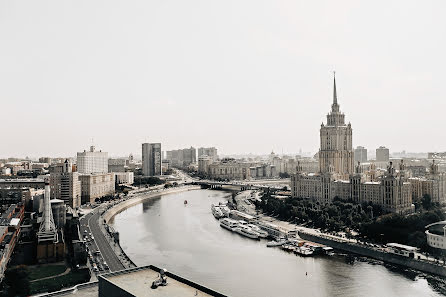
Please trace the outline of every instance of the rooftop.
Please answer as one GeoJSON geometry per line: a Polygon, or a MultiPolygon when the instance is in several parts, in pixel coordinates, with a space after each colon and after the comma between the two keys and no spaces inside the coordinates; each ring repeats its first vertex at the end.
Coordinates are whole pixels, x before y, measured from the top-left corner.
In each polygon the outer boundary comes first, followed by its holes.
{"type": "Polygon", "coordinates": [[[192,296],[199,296],[203,297],[208,296],[226,297],[226,296],[169,272],[166,273],[167,279],[167,286],[160,286],[155,289],[151,288],[152,282],[158,278],[160,269],[151,265],[149,266],[139,267],[106,274],[98,276],[99,282],[82,284],[70,289],[67,289],[56,292],[39,295],[38,296],[68,296],[97,297],[109,296],[112,291],[114,296],[168,297],[175,296],[183,297],[192,296]]]}

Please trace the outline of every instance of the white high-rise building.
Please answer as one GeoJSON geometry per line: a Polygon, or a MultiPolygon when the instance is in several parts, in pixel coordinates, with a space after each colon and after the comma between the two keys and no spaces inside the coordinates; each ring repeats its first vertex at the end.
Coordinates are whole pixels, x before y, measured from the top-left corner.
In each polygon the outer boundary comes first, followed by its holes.
{"type": "Polygon", "coordinates": [[[142,171],[144,176],[154,176],[162,174],[162,158],[161,143],[142,143],[142,171]]]}
{"type": "Polygon", "coordinates": [[[108,153],[100,151],[95,151],[95,147],[91,146],[89,151],[84,150],[84,152],[77,152],[77,171],[81,174],[108,173],[108,153]]]}

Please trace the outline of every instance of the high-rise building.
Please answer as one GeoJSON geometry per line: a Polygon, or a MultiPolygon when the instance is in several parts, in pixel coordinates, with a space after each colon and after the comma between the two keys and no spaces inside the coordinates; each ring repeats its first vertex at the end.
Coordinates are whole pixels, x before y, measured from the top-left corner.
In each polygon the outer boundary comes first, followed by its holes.
{"type": "Polygon", "coordinates": [[[203,174],[207,174],[209,169],[209,165],[213,163],[211,157],[210,157],[206,155],[202,155],[198,157],[198,172],[203,174]]]}
{"type": "Polygon", "coordinates": [[[83,152],[77,152],[77,171],[81,174],[104,173],[108,173],[108,153],[100,151],[95,151],[95,147],[91,146],[89,151],[84,150],[83,152]]]}
{"type": "Polygon", "coordinates": [[[383,146],[380,146],[380,147],[376,149],[376,161],[379,162],[388,162],[389,160],[389,149],[383,146]]]}
{"type": "Polygon", "coordinates": [[[54,199],[60,199],[64,201],[68,205],[73,208],[78,208],[81,204],[81,183],[79,177],[79,172],[72,172],[72,164],[67,160],[62,164],[57,165],[52,168],[50,176],[51,198],[54,199]]]}
{"type": "Polygon", "coordinates": [[[345,115],[341,113],[337,100],[336,81],[334,77],[333,102],[331,107],[331,111],[327,116],[327,125],[321,124],[320,133],[319,167],[321,173],[334,173],[338,178],[347,180],[354,171],[354,161],[352,145],[352,130],[351,123],[345,124],[345,115]]]}
{"type": "Polygon", "coordinates": [[[371,203],[382,207],[386,211],[403,214],[413,212],[411,185],[407,178],[406,167],[402,160],[398,173],[390,161],[385,173],[377,179],[375,175],[375,164],[370,165],[372,174],[368,176],[362,172],[362,168],[359,163],[353,172],[352,132],[350,124],[344,125],[344,115],[339,112],[339,107],[337,103],[336,84],[334,84],[332,111],[327,117],[327,125],[322,124],[320,133],[321,145],[319,152],[320,172],[315,174],[304,172],[299,160],[296,169],[296,173],[291,175],[291,187],[292,197],[311,199],[323,204],[331,203],[335,197],[352,200],[356,203],[371,203]]]}
{"type": "Polygon", "coordinates": [[[217,149],[214,147],[210,147],[206,148],[204,147],[200,147],[202,148],[198,148],[198,157],[205,155],[211,158],[213,162],[217,161],[218,160],[218,156],[217,149]]]}
{"type": "Polygon", "coordinates": [[[129,164],[129,163],[128,159],[119,158],[117,159],[110,158],[108,161],[108,172],[123,172],[127,171],[125,169],[129,164]]]}
{"type": "Polygon", "coordinates": [[[142,171],[144,176],[154,176],[162,174],[161,168],[162,162],[162,158],[161,143],[142,143],[142,171]]]}
{"type": "Polygon", "coordinates": [[[171,166],[175,167],[184,168],[192,164],[193,164],[197,163],[196,150],[193,146],[189,148],[176,150],[168,151],[166,153],[166,160],[170,161],[171,166]]]}
{"type": "Polygon", "coordinates": [[[354,157],[355,163],[359,162],[362,163],[367,162],[368,158],[367,157],[367,149],[362,146],[357,146],[356,150],[355,148],[354,157]]]}
{"type": "Polygon", "coordinates": [[[193,147],[191,147],[189,148],[181,150],[183,151],[183,166],[186,167],[192,164],[196,164],[197,163],[197,159],[196,155],[197,153],[195,148],[193,147]]]}

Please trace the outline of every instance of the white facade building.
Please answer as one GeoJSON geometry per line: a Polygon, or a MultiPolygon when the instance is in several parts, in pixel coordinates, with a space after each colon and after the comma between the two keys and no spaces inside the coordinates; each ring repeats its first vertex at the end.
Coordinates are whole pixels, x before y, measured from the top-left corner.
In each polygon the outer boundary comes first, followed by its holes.
{"type": "Polygon", "coordinates": [[[134,183],[134,173],[132,172],[115,172],[114,174],[116,183],[120,185],[123,184],[128,184],[130,185],[134,183]]]}
{"type": "Polygon", "coordinates": [[[77,154],[77,171],[81,174],[86,174],[107,173],[108,171],[108,153],[100,151],[95,151],[95,147],[91,146],[89,151],[79,152],[77,154]]]}
{"type": "Polygon", "coordinates": [[[114,177],[115,177],[114,173],[103,173],[101,174],[88,174],[79,176],[81,183],[81,196],[83,204],[90,203],[94,202],[96,198],[100,198],[109,195],[113,195],[115,191],[115,181],[114,177]]]}
{"type": "Polygon", "coordinates": [[[439,249],[446,250],[446,221],[439,221],[441,222],[434,223],[427,226],[426,225],[426,229],[425,233],[427,238],[427,242],[429,246],[435,248],[439,249]]]}

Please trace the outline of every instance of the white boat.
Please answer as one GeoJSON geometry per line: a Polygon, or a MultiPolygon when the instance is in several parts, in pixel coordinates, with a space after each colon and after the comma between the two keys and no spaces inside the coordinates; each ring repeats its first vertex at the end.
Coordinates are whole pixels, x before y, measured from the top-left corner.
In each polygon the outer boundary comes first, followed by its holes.
{"type": "Polygon", "coordinates": [[[218,206],[211,205],[211,209],[212,213],[213,214],[215,218],[219,219],[223,217],[224,216],[222,211],[221,210],[218,206]]]}
{"type": "Polygon", "coordinates": [[[224,217],[228,217],[230,212],[230,210],[227,206],[227,205],[220,202],[218,205],[216,205],[212,204],[211,207],[212,214],[218,219],[224,217]]]}
{"type": "Polygon", "coordinates": [[[313,250],[309,248],[302,246],[303,247],[298,247],[295,249],[295,253],[301,256],[305,256],[304,257],[308,256],[312,256],[313,254],[313,250]]]}
{"type": "Polygon", "coordinates": [[[267,232],[263,230],[259,227],[257,225],[251,224],[246,225],[251,228],[254,231],[258,233],[259,233],[260,238],[267,238],[269,236],[268,232],[267,232]]]}
{"type": "Polygon", "coordinates": [[[231,231],[235,231],[239,226],[238,222],[234,220],[227,218],[223,218],[225,219],[220,220],[220,226],[227,229],[231,231]]]}
{"type": "Polygon", "coordinates": [[[259,234],[247,226],[239,224],[239,227],[235,229],[235,233],[236,232],[244,236],[254,239],[259,239],[259,234]]]}
{"type": "Polygon", "coordinates": [[[267,243],[266,246],[269,247],[274,247],[281,246],[287,243],[288,241],[283,239],[282,240],[276,241],[272,241],[267,243]]]}
{"type": "Polygon", "coordinates": [[[229,207],[226,205],[222,205],[221,204],[220,209],[225,217],[229,217],[230,211],[229,207]]]}

